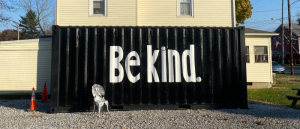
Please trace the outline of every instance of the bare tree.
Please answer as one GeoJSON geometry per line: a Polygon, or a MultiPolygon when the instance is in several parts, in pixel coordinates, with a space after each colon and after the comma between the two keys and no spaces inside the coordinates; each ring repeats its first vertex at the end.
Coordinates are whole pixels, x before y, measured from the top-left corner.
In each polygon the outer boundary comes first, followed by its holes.
{"type": "Polygon", "coordinates": [[[13,3],[15,2],[12,0],[0,0],[0,21],[3,25],[4,24],[10,21],[11,19],[11,17],[5,14],[6,12],[10,11],[14,11],[15,7],[14,8],[11,4],[10,6],[8,2],[13,3]]]}
{"type": "Polygon", "coordinates": [[[39,27],[43,34],[43,35],[47,35],[46,31],[45,31],[49,25],[50,24],[52,24],[52,20],[54,17],[55,11],[53,7],[53,2],[50,0],[19,0],[19,2],[18,6],[22,8],[25,11],[34,10],[32,11],[36,12],[38,23],[39,27]]]}
{"type": "Polygon", "coordinates": [[[55,23],[55,19],[54,19],[51,21],[52,20],[45,22],[44,21],[42,26],[44,26],[44,30],[46,35],[52,35],[52,25],[56,24],[55,23]]]}
{"type": "Polygon", "coordinates": [[[1,34],[0,32],[0,41],[6,41],[17,40],[17,37],[18,35],[16,30],[8,29],[4,30],[3,30],[1,34]]]}

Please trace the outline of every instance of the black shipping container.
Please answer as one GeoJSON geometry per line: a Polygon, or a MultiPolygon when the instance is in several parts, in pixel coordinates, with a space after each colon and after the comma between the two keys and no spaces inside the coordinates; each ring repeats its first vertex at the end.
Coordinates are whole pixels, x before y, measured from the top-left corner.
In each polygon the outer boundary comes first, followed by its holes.
{"type": "Polygon", "coordinates": [[[245,27],[228,28],[184,27],[71,27],[53,26],[52,54],[51,103],[50,112],[53,113],[79,111],[91,111],[93,108],[93,99],[91,88],[93,84],[99,84],[103,86],[106,93],[104,98],[108,100],[110,109],[136,110],[151,109],[169,109],[188,108],[192,109],[207,108],[248,108],[247,101],[246,71],[245,54],[245,27]]]}

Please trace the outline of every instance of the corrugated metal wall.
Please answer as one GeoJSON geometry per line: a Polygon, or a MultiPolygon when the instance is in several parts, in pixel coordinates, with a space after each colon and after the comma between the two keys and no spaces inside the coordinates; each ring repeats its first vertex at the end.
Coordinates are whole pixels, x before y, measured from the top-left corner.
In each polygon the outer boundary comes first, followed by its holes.
{"type": "Polygon", "coordinates": [[[181,106],[187,106],[192,109],[213,107],[222,108],[247,108],[246,66],[245,59],[245,33],[243,27],[237,28],[212,28],[190,27],[92,27],[65,27],[53,26],[52,67],[51,112],[63,112],[80,110],[89,111],[93,103],[91,88],[93,84],[99,84],[103,86],[106,91],[105,98],[109,101],[111,108],[119,106],[124,110],[141,109],[177,109],[181,106]],[[127,61],[135,61],[135,67],[127,67],[127,61]],[[135,57],[129,56],[129,60],[125,59],[133,52],[135,57]],[[134,76],[139,78],[130,77],[128,71],[134,76]],[[125,77],[120,77],[123,73],[125,77]],[[115,79],[114,76],[120,76],[115,79]]]}
{"type": "Polygon", "coordinates": [[[51,52],[52,42],[51,38],[43,38],[39,39],[30,40],[8,41],[4,41],[0,42],[0,61],[1,59],[0,68],[0,93],[26,92],[31,92],[32,88],[36,88],[36,92],[42,92],[44,87],[44,83],[47,82],[48,90],[50,92],[51,80],[51,52]]]}

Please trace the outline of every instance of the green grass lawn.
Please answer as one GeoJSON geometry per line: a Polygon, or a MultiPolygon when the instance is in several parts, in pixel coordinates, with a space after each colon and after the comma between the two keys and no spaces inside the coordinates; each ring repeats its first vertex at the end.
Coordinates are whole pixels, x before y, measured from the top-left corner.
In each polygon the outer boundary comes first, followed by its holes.
{"type": "Polygon", "coordinates": [[[298,78],[300,77],[290,75],[282,74],[276,74],[276,78],[298,78]]]}
{"type": "MultiPolygon", "coordinates": [[[[274,86],[279,88],[263,89],[248,89],[248,99],[252,101],[256,101],[260,102],[265,103],[276,105],[286,106],[290,107],[292,103],[292,100],[289,100],[284,96],[280,94],[287,94],[296,95],[297,91],[295,90],[291,90],[291,88],[296,88],[296,87],[300,88],[300,85],[290,84],[281,84],[274,86]]],[[[300,109],[300,102],[299,100],[296,106],[297,109],[300,109]]]]}
{"type": "MultiPolygon", "coordinates": [[[[292,65],[289,64],[284,64],[284,67],[288,67],[292,65]]],[[[294,66],[300,66],[300,64],[294,64],[294,66]]]]}
{"type": "Polygon", "coordinates": [[[291,82],[287,81],[276,80],[276,84],[291,84],[291,82]]]}
{"type": "Polygon", "coordinates": [[[300,79],[299,79],[294,80],[300,82],[300,79]]]}

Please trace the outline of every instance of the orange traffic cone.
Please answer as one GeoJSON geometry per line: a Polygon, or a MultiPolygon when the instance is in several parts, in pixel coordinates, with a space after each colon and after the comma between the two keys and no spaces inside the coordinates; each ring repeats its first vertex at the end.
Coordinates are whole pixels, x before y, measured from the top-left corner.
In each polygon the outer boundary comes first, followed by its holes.
{"type": "Polygon", "coordinates": [[[47,87],[47,85],[45,81],[44,88],[42,96],[42,102],[47,102],[48,100],[47,87]]]}
{"type": "Polygon", "coordinates": [[[30,111],[34,111],[38,110],[36,107],[36,101],[35,97],[35,93],[34,89],[35,91],[34,87],[32,90],[31,103],[30,109],[27,110],[30,111]]]}

